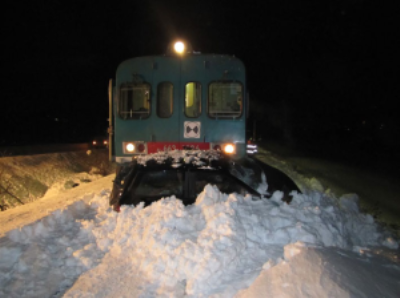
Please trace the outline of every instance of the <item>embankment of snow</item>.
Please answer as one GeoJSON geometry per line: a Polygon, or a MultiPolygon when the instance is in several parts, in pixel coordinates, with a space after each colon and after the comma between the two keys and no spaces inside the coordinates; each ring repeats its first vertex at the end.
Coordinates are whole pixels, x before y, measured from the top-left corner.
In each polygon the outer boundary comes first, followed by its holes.
{"type": "MultiPolygon", "coordinates": [[[[292,243],[301,242],[303,246],[334,247],[349,251],[358,250],[362,247],[386,245],[395,248],[398,244],[389,236],[379,232],[371,217],[359,214],[354,201],[344,197],[342,206],[337,204],[331,199],[318,192],[307,194],[295,194],[290,206],[281,201],[282,192],[275,192],[271,200],[253,201],[251,197],[244,197],[234,194],[228,195],[220,193],[216,188],[208,185],[198,197],[195,206],[184,207],[180,200],[172,197],[161,200],[146,208],[123,206],[119,215],[107,212],[102,202],[91,202],[103,210],[97,222],[83,223],[86,229],[92,231],[99,248],[108,254],[100,266],[82,275],[70,290],[66,293],[65,297],[86,297],[92,295],[96,297],[110,297],[110,293],[117,296],[129,295],[133,291],[137,296],[152,297],[213,297],[232,297],[241,289],[248,287],[268,267],[281,266],[282,260],[290,258],[292,243]],[[104,276],[106,269],[111,267],[120,276],[115,283],[105,283],[104,276]],[[125,274],[126,269],[130,273],[129,277],[125,274]],[[112,264],[117,261],[121,264],[112,264]]],[[[353,290],[347,289],[353,294],[353,290]]]]}
{"type": "Polygon", "coordinates": [[[354,252],[333,247],[306,247],[300,243],[285,245],[285,257],[275,267],[267,263],[265,268],[249,288],[241,291],[234,297],[239,298],[280,297],[284,298],[301,297],[317,297],[321,298],[336,297],[396,297],[399,286],[400,274],[399,267],[381,256],[374,255],[366,250],[354,252]]]}
{"type": "Polygon", "coordinates": [[[8,210],[26,204],[30,203],[50,193],[54,193],[87,183],[114,172],[115,168],[113,164],[108,161],[108,154],[106,150],[90,150],[86,151],[81,151],[57,153],[31,155],[27,156],[12,156],[0,157],[0,210],[8,210]]]}

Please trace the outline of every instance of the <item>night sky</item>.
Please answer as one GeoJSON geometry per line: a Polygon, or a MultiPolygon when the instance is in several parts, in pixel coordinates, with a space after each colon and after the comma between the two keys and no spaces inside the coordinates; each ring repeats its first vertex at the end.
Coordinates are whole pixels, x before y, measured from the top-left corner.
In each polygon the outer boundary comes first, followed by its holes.
{"type": "Polygon", "coordinates": [[[107,86],[109,78],[114,78],[116,68],[122,60],[136,56],[162,54],[171,40],[179,36],[190,40],[195,50],[205,53],[233,54],[243,60],[248,70],[248,84],[251,101],[251,123],[255,120],[263,138],[282,136],[288,142],[320,139],[326,142],[368,142],[392,148],[396,145],[399,129],[395,100],[399,99],[397,54],[398,28],[395,24],[397,16],[392,7],[384,7],[376,1],[356,0],[323,0],[307,1],[291,0],[257,1],[107,1],[52,1],[11,2],[6,6],[3,30],[6,38],[3,42],[5,69],[3,96],[1,145],[42,143],[83,142],[106,131],[108,112],[107,86]]]}

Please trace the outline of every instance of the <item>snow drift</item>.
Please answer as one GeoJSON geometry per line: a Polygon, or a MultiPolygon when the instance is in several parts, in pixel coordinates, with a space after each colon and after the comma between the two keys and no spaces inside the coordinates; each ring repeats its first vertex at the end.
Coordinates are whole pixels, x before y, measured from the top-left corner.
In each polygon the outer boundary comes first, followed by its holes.
{"type": "Polygon", "coordinates": [[[6,237],[1,239],[0,258],[0,297],[112,297],[116,296],[139,297],[243,297],[263,297],[266,291],[285,297],[319,297],[335,295],[353,297],[394,297],[399,290],[400,270],[399,264],[390,260],[378,261],[372,248],[384,246],[395,250],[399,245],[386,233],[379,230],[372,217],[358,212],[356,196],[344,196],[338,201],[321,192],[313,191],[303,194],[293,193],[293,199],[290,205],[281,201],[282,193],[277,190],[269,200],[253,200],[251,196],[242,197],[236,194],[222,194],[215,186],[207,185],[194,204],[186,207],[175,197],[165,198],[146,208],[141,205],[136,207],[122,206],[121,213],[115,213],[108,206],[109,189],[101,191],[87,204],[81,200],[62,210],[58,210],[34,224],[9,232],[6,237]],[[362,272],[366,279],[360,280],[354,270],[362,272]]]}

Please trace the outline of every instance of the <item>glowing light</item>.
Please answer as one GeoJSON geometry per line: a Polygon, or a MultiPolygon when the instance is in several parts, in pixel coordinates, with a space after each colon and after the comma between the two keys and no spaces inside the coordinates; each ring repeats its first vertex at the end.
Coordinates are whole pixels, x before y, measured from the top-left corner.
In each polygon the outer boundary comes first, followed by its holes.
{"type": "Polygon", "coordinates": [[[185,44],[183,42],[179,41],[175,43],[174,46],[175,51],[179,54],[180,54],[184,53],[185,49],[185,44]]]}
{"type": "Polygon", "coordinates": [[[134,144],[130,143],[129,142],[126,146],[126,150],[129,152],[133,152],[135,149],[135,148],[134,144]]]}
{"type": "Polygon", "coordinates": [[[234,153],[235,149],[234,145],[230,144],[228,144],[224,146],[224,152],[228,154],[230,154],[234,153]]]}

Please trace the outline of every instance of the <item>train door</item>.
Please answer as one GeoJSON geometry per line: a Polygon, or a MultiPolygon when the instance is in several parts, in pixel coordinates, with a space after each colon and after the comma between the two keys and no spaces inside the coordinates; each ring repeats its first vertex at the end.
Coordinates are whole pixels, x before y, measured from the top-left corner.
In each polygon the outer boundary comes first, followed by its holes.
{"type": "Polygon", "coordinates": [[[182,131],[180,135],[180,142],[191,144],[200,149],[209,149],[207,148],[200,148],[204,145],[204,126],[206,122],[202,120],[207,116],[204,115],[202,98],[204,94],[202,94],[207,86],[205,86],[204,69],[204,64],[202,60],[195,56],[189,56],[185,59],[182,59],[181,70],[181,87],[180,89],[182,101],[182,117],[180,120],[180,126],[182,131]]]}
{"type": "Polygon", "coordinates": [[[151,143],[148,144],[150,152],[154,152],[156,148],[161,150],[160,146],[169,146],[181,149],[185,146],[194,148],[205,149],[209,149],[209,145],[204,142],[204,127],[206,115],[203,111],[202,93],[206,83],[204,76],[204,64],[201,59],[193,56],[183,57],[155,57],[152,83],[153,93],[153,103],[152,132],[151,143]]]}
{"type": "Polygon", "coordinates": [[[154,104],[153,103],[152,131],[151,142],[164,143],[167,145],[172,142],[176,143],[179,142],[180,128],[179,123],[181,116],[182,105],[180,99],[180,62],[178,57],[155,57],[153,63],[154,67],[152,85],[154,97],[153,96],[154,104]]]}

